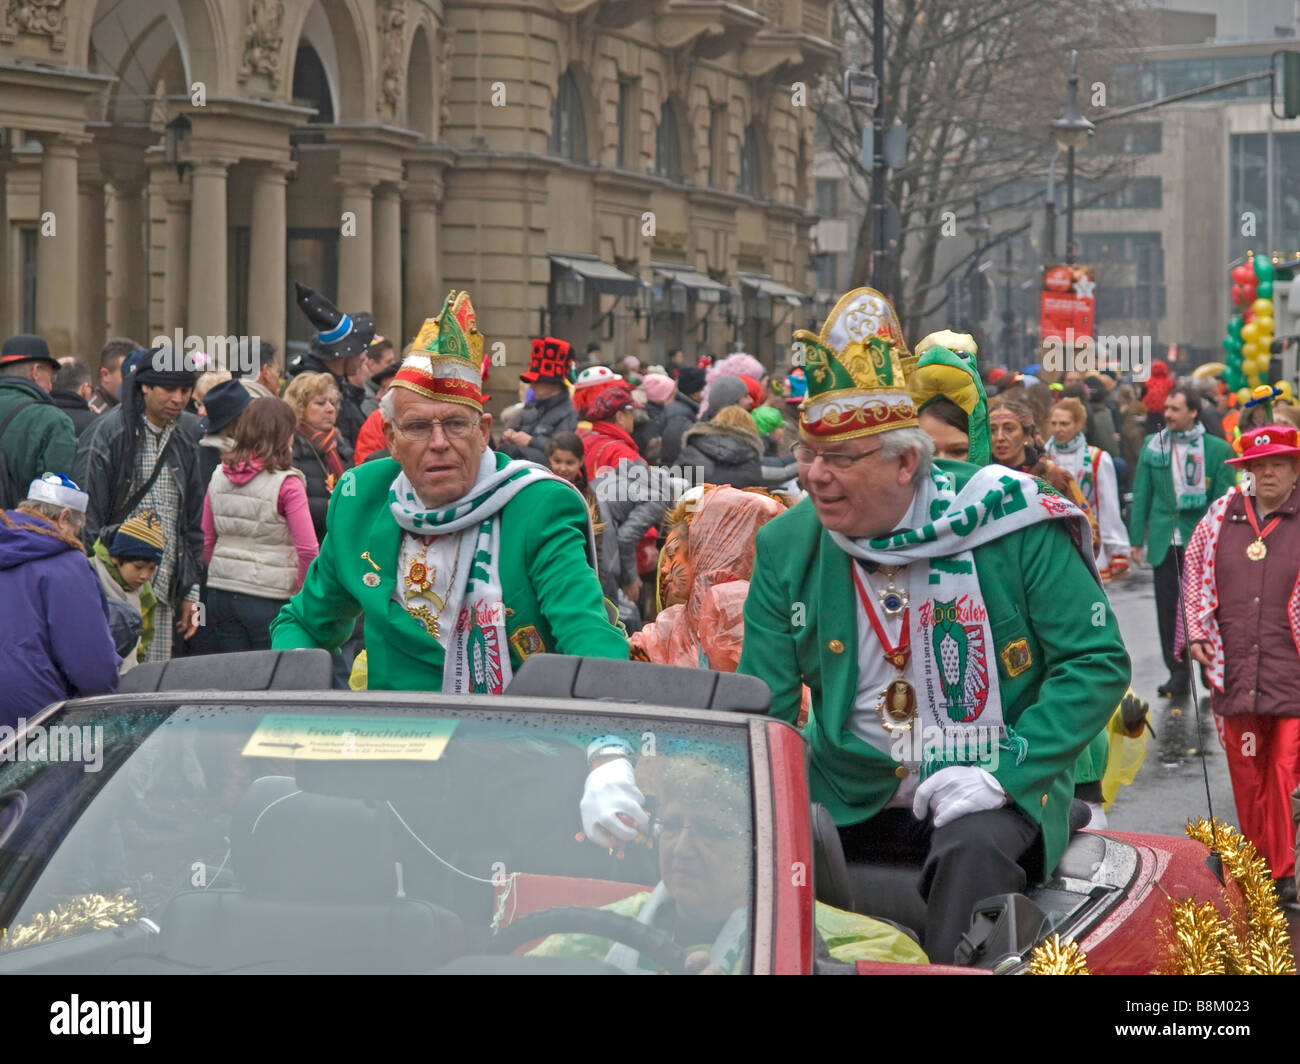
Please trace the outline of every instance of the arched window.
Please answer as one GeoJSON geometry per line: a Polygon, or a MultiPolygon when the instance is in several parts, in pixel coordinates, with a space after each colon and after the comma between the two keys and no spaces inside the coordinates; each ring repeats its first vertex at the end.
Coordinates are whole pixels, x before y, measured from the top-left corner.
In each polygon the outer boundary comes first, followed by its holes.
{"type": "Polygon", "coordinates": [[[678,181],[682,180],[682,158],[680,136],[674,107],[670,101],[665,101],[661,109],[660,121],[656,133],[656,142],[654,168],[655,175],[678,181]]]}
{"type": "Polygon", "coordinates": [[[740,171],[737,189],[740,193],[756,197],[762,195],[761,164],[761,156],[758,131],[754,122],[750,122],[746,127],[740,160],[740,171]]]}
{"type": "Polygon", "coordinates": [[[335,120],[330,90],[325,69],[316,50],[310,44],[301,44],[297,49],[294,66],[292,96],[295,102],[315,107],[319,113],[309,121],[318,124],[333,124],[335,120]]]}
{"type": "Polygon", "coordinates": [[[549,153],[577,162],[588,162],[584,112],[576,78],[570,68],[563,75],[558,84],[552,110],[552,129],[548,147],[549,153]]]}

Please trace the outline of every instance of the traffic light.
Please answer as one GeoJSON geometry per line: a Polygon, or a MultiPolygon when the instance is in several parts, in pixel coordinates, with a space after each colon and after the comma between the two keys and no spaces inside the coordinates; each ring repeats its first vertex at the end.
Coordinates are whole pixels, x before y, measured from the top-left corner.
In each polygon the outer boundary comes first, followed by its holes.
{"type": "Polygon", "coordinates": [[[1283,116],[1287,118],[1300,118],[1300,52],[1281,52],[1281,67],[1283,116]]]}

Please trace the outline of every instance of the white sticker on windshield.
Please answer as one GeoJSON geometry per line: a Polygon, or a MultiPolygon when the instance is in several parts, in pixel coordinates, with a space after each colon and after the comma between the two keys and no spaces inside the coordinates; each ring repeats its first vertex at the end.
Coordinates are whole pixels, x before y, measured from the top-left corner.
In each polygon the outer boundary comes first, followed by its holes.
{"type": "Polygon", "coordinates": [[[383,760],[434,761],[439,760],[457,724],[455,719],[365,717],[294,715],[265,716],[241,752],[245,757],[287,757],[306,760],[383,760]]]}

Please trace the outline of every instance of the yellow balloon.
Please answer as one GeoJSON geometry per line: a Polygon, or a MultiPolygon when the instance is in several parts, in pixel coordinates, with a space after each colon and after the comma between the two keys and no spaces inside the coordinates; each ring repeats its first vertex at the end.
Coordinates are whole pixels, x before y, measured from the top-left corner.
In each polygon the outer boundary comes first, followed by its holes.
{"type": "Polygon", "coordinates": [[[1256,325],[1261,336],[1272,336],[1274,329],[1274,318],[1268,315],[1255,317],[1254,324],[1256,325]]]}
{"type": "Polygon", "coordinates": [[[1248,344],[1256,340],[1259,334],[1259,327],[1255,321],[1246,323],[1242,328],[1241,333],[1242,339],[1248,344]]]}
{"type": "Polygon", "coordinates": [[[1251,341],[1244,343],[1242,349],[1243,365],[1247,362],[1253,360],[1260,350],[1259,345],[1252,339],[1251,341]]]}
{"type": "MultiPolygon", "coordinates": [[[[1239,403],[1243,404],[1250,400],[1251,396],[1251,391],[1249,387],[1241,387],[1236,394],[1239,403]]],[[[1244,369],[1244,362],[1243,364],[1243,371],[1244,369]]]]}
{"type": "Polygon", "coordinates": [[[1265,298],[1260,298],[1253,301],[1252,308],[1256,316],[1256,320],[1261,316],[1271,316],[1273,312],[1273,300],[1265,298]]]}
{"type": "Polygon", "coordinates": [[[1292,394],[1291,384],[1285,380],[1283,380],[1277,383],[1281,393],[1281,397],[1290,398],[1292,394]]]}

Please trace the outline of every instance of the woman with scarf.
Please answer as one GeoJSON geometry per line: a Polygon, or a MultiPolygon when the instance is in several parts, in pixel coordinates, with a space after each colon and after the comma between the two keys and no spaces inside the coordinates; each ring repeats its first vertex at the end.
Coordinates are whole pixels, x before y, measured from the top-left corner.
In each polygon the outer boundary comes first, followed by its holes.
{"type": "Polygon", "coordinates": [[[352,464],[353,448],[336,428],[341,396],[331,374],[307,372],[294,377],[285,392],[284,399],[293,409],[298,422],[292,450],[293,465],[305,476],[308,502],[318,541],[324,538],[330,498],[339,479],[352,464]]]}
{"type": "Polygon", "coordinates": [[[989,424],[993,462],[1043,479],[1061,495],[1071,500],[1087,515],[1091,526],[1094,555],[1100,546],[1100,539],[1096,519],[1074,477],[1067,471],[1044,456],[1042,446],[1038,439],[1035,419],[1029,406],[1017,400],[999,397],[990,402],[989,424]]]}
{"type": "Polygon", "coordinates": [[[1100,539],[1097,563],[1103,579],[1107,581],[1128,572],[1128,534],[1121,515],[1116,471],[1110,454],[1099,447],[1088,444],[1085,437],[1086,411],[1079,399],[1067,397],[1060,400],[1053,409],[1050,418],[1051,437],[1047,441],[1046,454],[1054,463],[1072,476],[1078,485],[1098,526],[1100,539]]]}

